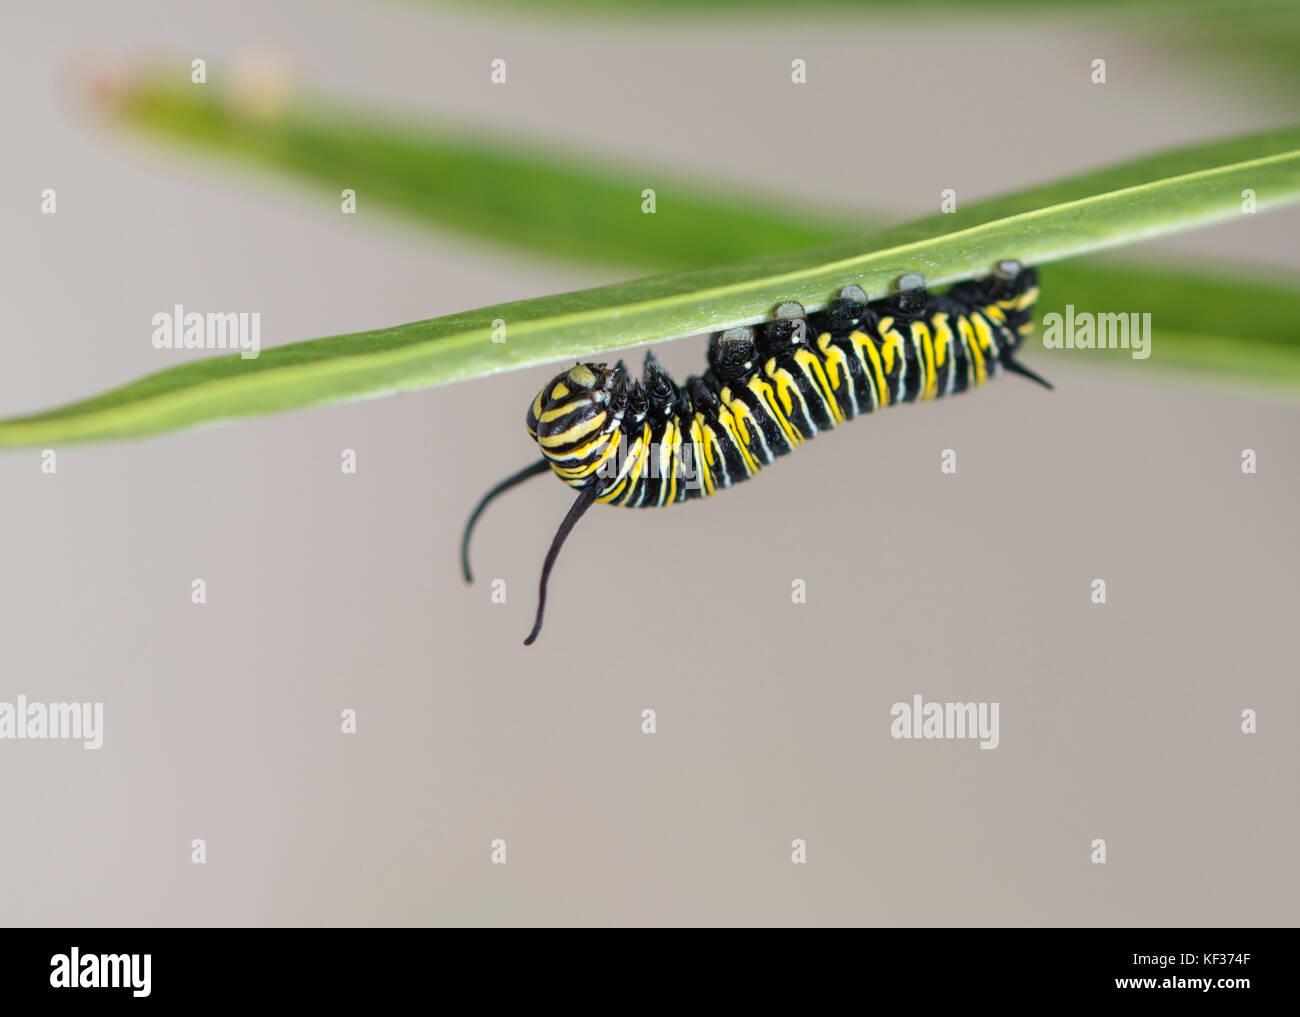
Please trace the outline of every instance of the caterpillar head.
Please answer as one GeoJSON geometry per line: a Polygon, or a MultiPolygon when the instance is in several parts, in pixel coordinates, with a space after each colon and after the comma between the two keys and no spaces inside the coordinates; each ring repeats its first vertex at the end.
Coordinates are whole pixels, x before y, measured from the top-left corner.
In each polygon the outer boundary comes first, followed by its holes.
{"type": "Polygon", "coordinates": [[[627,402],[627,374],[621,364],[612,369],[602,364],[578,364],[548,382],[534,399],[526,418],[528,431],[556,472],[572,486],[584,486],[603,460],[612,443],[617,446],[622,415],[627,402]]]}

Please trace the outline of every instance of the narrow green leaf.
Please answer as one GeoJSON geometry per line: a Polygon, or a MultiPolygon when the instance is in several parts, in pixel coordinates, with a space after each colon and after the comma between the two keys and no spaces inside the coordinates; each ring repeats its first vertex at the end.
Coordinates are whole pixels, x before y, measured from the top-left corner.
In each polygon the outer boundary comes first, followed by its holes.
{"type": "Polygon", "coordinates": [[[796,249],[861,231],[815,209],[775,208],[769,200],[733,188],[705,187],[654,167],[618,166],[580,159],[553,146],[502,141],[445,126],[416,125],[368,112],[339,111],[308,103],[279,104],[225,93],[215,85],[200,89],[148,78],[127,87],[111,107],[126,124],[153,134],[227,155],[326,186],[331,193],[330,207],[336,209],[340,188],[351,188],[368,207],[387,205],[414,218],[475,234],[502,238],[517,247],[599,263],[612,261],[645,269],[671,270],[724,263],[769,252],[796,249]],[[645,190],[654,190],[655,215],[642,213],[645,190]]]}
{"type": "Polygon", "coordinates": [[[1259,274],[1221,273],[1179,266],[1130,265],[1107,258],[1076,260],[1060,264],[1043,273],[1042,295],[1035,315],[1040,319],[1052,313],[1065,315],[1067,309],[1095,314],[1140,312],[1151,314],[1152,352],[1148,361],[1138,364],[1127,350],[1092,350],[1076,354],[1090,361],[1100,357],[1140,373],[1169,368],[1202,374],[1221,382],[1300,394],[1300,288],[1295,283],[1259,274]]]}
{"type": "MultiPolygon", "coordinates": [[[[737,203],[734,192],[685,184],[656,169],[609,165],[585,152],[510,147],[440,128],[387,121],[372,114],[339,114],[317,104],[301,103],[280,112],[252,109],[223,97],[217,89],[170,85],[170,79],[138,83],[117,107],[127,123],[165,137],[184,140],[336,189],[341,181],[350,181],[367,201],[379,201],[422,220],[455,227],[517,246],[580,260],[666,269],[698,267],[831,241],[848,232],[842,217],[822,216],[766,199],[737,203]],[[653,180],[664,200],[653,219],[640,213],[640,191],[647,180],[653,180]]],[[[1284,382],[1289,373],[1277,370],[1276,357],[1300,353],[1292,323],[1300,318],[1300,290],[1273,287],[1254,279],[1191,279],[1183,266],[1108,268],[1104,260],[1078,259],[1055,267],[1044,282],[1044,313],[1070,301],[1100,313],[1124,306],[1151,310],[1162,339],[1156,365],[1186,365],[1212,371],[1218,376],[1284,382]],[[1241,306],[1253,308],[1249,332],[1231,347],[1220,341],[1240,331],[1241,318],[1222,320],[1241,306]]],[[[865,233],[872,225],[857,215],[854,233],[865,233]]]]}
{"type": "Polygon", "coordinates": [[[276,347],[249,361],[235,355],[196,362],[165,371],[99,397],[34,416],[0,422],[0,445],[28,445],[125,437],[452,382],[563,359],[578,358],[762,320],[780,300],[797,299],[810,308],[821,308],[841,285],[857,282],[873,297],[885,295],[893,279],[905,271],[921,271],[934,286],[981,274],[1000,257],[1040,264],[1240,216],[1242,189],[1253,189],[1260,212],[1300,199],[1300,127],[1165,153],[976,205],[957,215],[939,215],[861,240],[498,306],[391,328],[276,347]],[[493,321],[504,322],[506,342],[492,341],[493,321]]]}

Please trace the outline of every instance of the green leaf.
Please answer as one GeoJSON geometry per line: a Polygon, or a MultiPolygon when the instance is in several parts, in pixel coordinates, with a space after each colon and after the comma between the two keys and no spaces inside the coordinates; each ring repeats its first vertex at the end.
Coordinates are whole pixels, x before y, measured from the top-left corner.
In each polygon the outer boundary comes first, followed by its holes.
{"type": "Polygon", "coordinates": [[[883,296],[900,273],[920,270],[934,286],[982,274],[999,258],[1015,258],[1027,264],[1040,264],[1241,216],[1241,191],[1253,189],[1260,212],[1300,199],[1300,127],[1167,152],[973,206],[956,215],[938,215],[861,240],[498,306],[390,328],[276,347],[252,361],[233,355],[182,365],[95,398],[41,414],[0,423],[0,446],[35,445],[138,436],[223,420],[427,387],[560,360],[580,358],[764,319],[778,301],[796,299],[811,309],[823,307],[840,286],[857,282],[873,297],[883,296]],[[494,320],[505,323],[505,342],[493,342],[494,320]]]}
{"type": "Polygon", "coordinates": [[[145,79],[118,95],[112,109],[128,125],[170,140],[197,146],[324,185],[332,195],[329,208],[336,209],[340,188],[352,188],[361,202],[390,206],[415,219],[507,240],[514,246],[598,263],[611,261],[644,269],[671,270],[729,262],[764,253],[801,248],[859,231],[836,223],[843,218],[796,207],[773,208],[767,199],[720,187],[708,188],[653,167],[617,166],[582,159],[552,146],[502,141],[445,126],[415,125],[369,112],[338,111],[307,104],[279,105],[274,97],[227,95],[214,84],[201,89],[145,79]],[[656,214],[642,213],[643,191],[655,191],[656,214]]]}
{"type": "MultiPolygon", "coordinates": [[[[224,98],[216,88],[177,87],[161,80],[137,85],[117,106],[127,123],[167,138],[183,140],[329,186],[331,211],[340,181],[350,181],[367,202],[378,201],[425,222],[452,226],[514,245],[581,260],[663,268],[697,267],[834,240],[848,231],[842,217],[822,216],[766,198],[737,201],[733,191],[687,184],[656,169],[611,165],[586,153],[525,146],[515,148],[443,128],[387,121],[370,113],[349,115],[306,103],[274,113],[224,98]],[[650,180],[664,200],[653,218],[640,213],[640,192],[650,180]]],[[[1248,278],[1193,280],[1180,265],[1110,268],[1102,261],[1084,258],[1056,267],[1044,281],[1043,310],[1062,310],[1067,298],[1098,313],[1128,306],[1159,310],[1154,318],[1160,333],[1159,366],[1181,365],[1263,383],[1289,383],[1288,354],[1298,354],[1291,323],[1300,319],[1300,292],[1270,287],[1248,278]],[[1241,319],[1223,321],[1224,309],[1255,308],[1248,337],[1230,347],[1222,341],[1234,336],[1241,319]]],[[[865,233],[872,225],[857,215],[855,232],[865,233]]]]}
{"type": "Polygon", "coordinates": [[[1204,375],[1217,381],[1300,394],[1300,290],[1294,282],[1253,275],[1213,273],[1185,267],[1125,264],[1110,259],[1082,259],[1061,264],[1044,273],[1036,316],[1065,313],[1068,304],[1077,313],[1143,312],[1151,314],[1152,354],[1143,365],[1134,365],[1130,351],[1120,350],[1079,352],[1072,355],[1141,371],[1170,368],[1204,375]]]}
{"type": "MultiPolygon", "coordinates": [[[[1201,7],[1184,6],[1175,17],[1157,19],[1163,35],[1155,36],[1192,66],[1202,71],[1208,66],[1221,66],[1232,71],[1245,85],[1275,99],[1278,87],[1294,86],[1300,74],[1300,6],[1292,0],[1254,0],[1250,2],[1211,3],[1201,7]]],[[[1154,35],[1153,26],[1147,23],[1142,30],[1154,35]]]]}

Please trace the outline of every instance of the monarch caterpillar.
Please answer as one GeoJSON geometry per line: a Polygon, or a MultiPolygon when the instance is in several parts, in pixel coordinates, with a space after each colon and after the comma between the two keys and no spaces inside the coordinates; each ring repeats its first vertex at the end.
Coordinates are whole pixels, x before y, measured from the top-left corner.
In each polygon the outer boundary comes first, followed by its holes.
{"type": "Polygon", "coordinates": [[[1012,357],[1033,326],[1032,309],[1038,295],[1036,270],[1002,260],[988,277],[957,284],[941,295],[930,295],[919,273],[901,275],[891,296],[870,303],[860,286],[844,287],[825,310],[809,317],[795,301],[779,304],[771,321],[756,330],[742,326],[712,335],[708,350],[709,370],[679,387],[648,352],[641,381],[631,380],[624,365],[579,364],[545,384],[529,408],[525,423],[543,458],[497,484],[483,496],[467,522],[460,548],[465,581],[472,581],[468,552],[473,527],[488,504],[503,492],[549,469],[580,493],[554,536],[543,566],[535,624],[524,645],[535,642],[542,625],[550,573],[567,535],[596,501],[630,507],[663,506],[710,495],[745,479],[822,431],[882,407],[956,394],[980,385],[1004,370],[1025,376],[1050,389],[1051,385],[1012,357]]]}

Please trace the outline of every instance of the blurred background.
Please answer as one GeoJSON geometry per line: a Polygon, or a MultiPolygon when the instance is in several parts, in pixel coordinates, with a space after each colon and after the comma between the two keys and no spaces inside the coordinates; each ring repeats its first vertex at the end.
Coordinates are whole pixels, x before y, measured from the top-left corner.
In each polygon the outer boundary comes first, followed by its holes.
{"type": "MultiPolygon", "coordinates": [[[[491,509],[476,534],[476,586],[462,584],[455,555],[463,519],[484,489],[534,458],[523,412],[554,366],[405,395],[132,442],[58,448],[58,474],[43,476],[37,451],[0,455],[0,701],[102,701],[105,745],[0,741],[0,920],[7,924],[499,924],[1270,925],[1296,922],[1296,672],[1300,403],[1267,383],[1171,368],[1157,315],[1149,361],[1029,349],[1023,360],[1057,384],[1052,394],[1013,377],[959,399],[877,415],[827,436],[721,497],[660,513],[593,510],[571,539],[554,576],[544,635],[526,649],[541,558],[572,498],[554,479],[535,480],[491,509]],[[1000,702],[1000,746],[890,738],[890,706],[919,694],[928,700],[1000,702]],[[957,475],[938,471],[942,449],[957,450],[957,475]],[[1240,733],[1242,710],[1258,711],[1259,734],[1240,733]],[[492,839],[508,842],[508,864],[490,864],[492,839]],[[1108,604],[1090,603],[1093,578],[1108,581],[1108,604]],[[807,841],[808,864],[790,864],[792,839],[807,841]],[[192,579],[206,580],[207,604],[190,603],[192,579]],[[1090,863],[1093,839],[1106,839],[1108,863],[1090,863]],[[340,472],[341,450],[356,450],[357,474],[340,472]],[[339,733],[342,710],[356,710],[357,733],[339,733]],[[657,734],[641,734],[642,710],[656,710],[657,734]],[[193,839],[207,841],[207,863],[190,863],[193,839]],[[1245,448],[1257,450],[1258,474],[1242,475],[1245,448]]],[[[602,15],[597,7],[302,0],[240,5],[131,2],[8,5],[0,93],[7,138],[0,272],[8,318],[0,416],[31,412],[91,394],[200,354],[153,349],[151,316],[170,307],[261,312],[263,345],[373,328],[675,268],[671,253],[627,237],[582,252],[475,223],[442,180],[439,213],[415,217],[358,189],[358,214],[342,215],[327,153],[284,174],[127,130],[91,101],[143,67],[188,88],[193,59],[206,60],[208,82],[273,117],[284,96],[549,153],[598,174],[606,163],[669,208],[677,181],[821,231],[933,215],[946,187],[964,203],[1166,148],[1300,121],[1285,18],[1268,5],[1200,16],[1154,8],[1015,5],[986,11],[838,6],[602,15]],[[791,83],[791,60],[807,60],[807,84],[791,83]],[[40,213],[43,189],[57,190],[57,214],[40,213]],[[491,84],[492,60],[507,61],[507,83],[491,84]],[[1089,80],[1095,58],[1107,60],[1106,85],[1089,80]]],[[[1123,257],[1196,279],[1230,269],[1295,293],[1300,210],[1292,209],[1128,248],[1123,257]]],[[[704,341],[687,339],[656,350],[678,377],[703,369],[704,341]]]]}

